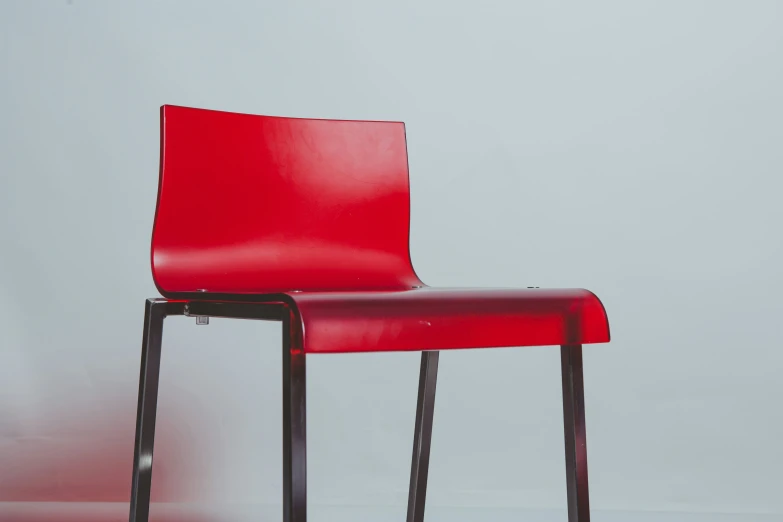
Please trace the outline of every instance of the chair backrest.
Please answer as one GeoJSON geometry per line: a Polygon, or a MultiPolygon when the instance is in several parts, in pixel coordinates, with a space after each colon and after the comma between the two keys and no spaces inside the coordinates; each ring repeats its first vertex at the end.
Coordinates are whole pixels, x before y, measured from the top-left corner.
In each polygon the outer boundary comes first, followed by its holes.
{"type": "Polygon", "coordinates": [[[270,293],[286,291],[395,290],[422,285],[411,265],[409,250],[410,207],[407,157],[404,124],[396,122],[321,120],[259,116],[171,106],[161,107],[161,160],[158,199],[151,249],[153,279],[164,296],[202,291],[224,293],[270,293]]]}

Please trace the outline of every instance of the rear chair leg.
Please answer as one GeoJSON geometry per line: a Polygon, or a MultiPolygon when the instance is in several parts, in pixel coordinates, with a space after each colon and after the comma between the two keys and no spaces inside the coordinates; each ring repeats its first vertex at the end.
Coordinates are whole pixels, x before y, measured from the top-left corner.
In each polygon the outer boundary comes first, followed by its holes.
{"type": "Polygon", "coordinates": [[[166,315],[166,303],[161,301],[147,300],[145,307],[145,314],[142,349],[135,440],[129,522],[148,522],[152,471],[152,464],[156,417],[163,322],[166,315]]]}
{"type": "Polygon", "coordinates": [[[586,443],[584,397],[582,351],[582,345],[562,345],[561,350],[561,362],[564,418],[566,467],[568,506],[568,522],[590,522],[589,505],[587,456],[586,443]]]}
{"type": "Polygon", "coordinates": [[[301,348],[293,345],[292,340],[291,319],[287,315],[283,321],[283,516],[284,522],[306,522],[307,516],[306,436],[306,374],[305,355],[301,348]]]}
{"type": "Polygon", "coordinates": [[[439,355],[439,351],[428,351],[422,353],[415,428],[408,506],[407,522],[423,522],[424,514],[430,452],[433,421],[437,374],[439,355]]]}

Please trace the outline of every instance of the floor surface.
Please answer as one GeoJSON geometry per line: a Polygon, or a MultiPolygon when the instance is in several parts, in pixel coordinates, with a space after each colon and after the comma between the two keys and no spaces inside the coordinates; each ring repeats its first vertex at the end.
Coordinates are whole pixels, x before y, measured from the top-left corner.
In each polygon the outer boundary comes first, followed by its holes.
{"type": "MultiPolygon", "coordinates": [[[[128,505],[123,503],[0,503],[0,522],[128,522],[128,505]]],[[[151,522],[281,522],[281,506],[237,506],[225,507],[176,504],[154,504],[151,509],[151,522]]],[[[435,506],[427,509],[426,522],[567,522],[567,514],[562,511],[544,511],[480,508],[447,508],[435,506]]],[[[783,522],[783,514],[729,514],[705,513],[641,512],[595,511],[591,515],[592,522],[783,522]]],[[[309,522],[405,522],[405,507],[310,506],[308,514],[309,522]]]]}

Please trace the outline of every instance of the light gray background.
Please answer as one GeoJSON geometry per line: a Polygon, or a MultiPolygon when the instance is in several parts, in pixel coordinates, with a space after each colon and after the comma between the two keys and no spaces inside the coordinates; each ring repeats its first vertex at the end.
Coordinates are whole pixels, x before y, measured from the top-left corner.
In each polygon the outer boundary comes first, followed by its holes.
{"type": "MultiPolygon", "coordinates": [[[[165,103],[271,115],[406,121],[412,184],[412,258],[419,274],[429,285],[587,287],[602,297],[612,320],[613,343],[585,348],[585,369],[591,492],[595,520],[783,520],[783,423],[780,403],[783,187],[783,1],[550,2],[384,1],[0,1],[0,501],[128,502],[143,300],[156,294],[149,270],[149,242],[156,197],[159,144],[158,106],[165,103]]],[[[214,320],[206,329],[181,318],[166,323],[154,485],[157,502],[245,505],[236,511],[280,514],[280,331],[274,324],[214,320]]],[[[566,520],[558,349],[548,348],[445,353],[441,360],[428,500],[433,519],[566,520]]],[[[418,354],[310,357],[308,371],[309,492],[314,520],[368,520],[364,512],[403,520],[418,369],[418,354]]],[[[0,520],[33,520],[20,514],[32,504],[4,504],[0,520]]]]}

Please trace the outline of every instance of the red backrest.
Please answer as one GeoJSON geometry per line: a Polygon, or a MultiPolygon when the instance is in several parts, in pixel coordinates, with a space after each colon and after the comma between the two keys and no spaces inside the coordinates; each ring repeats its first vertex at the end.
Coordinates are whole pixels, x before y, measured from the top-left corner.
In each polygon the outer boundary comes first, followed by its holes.
{"type": "Polygon", "coordinates": [[[158,200],[152,242],[152,273],[157,286],[164,295],[201,291],[228,293],[269,293],[283,291],[362,290],[403,289],[421,285],[411,266],[409,251],[410,204],[404,123],[299,119],[238,114],[165,105],[161,110],[161,163],[158,200]]]}

